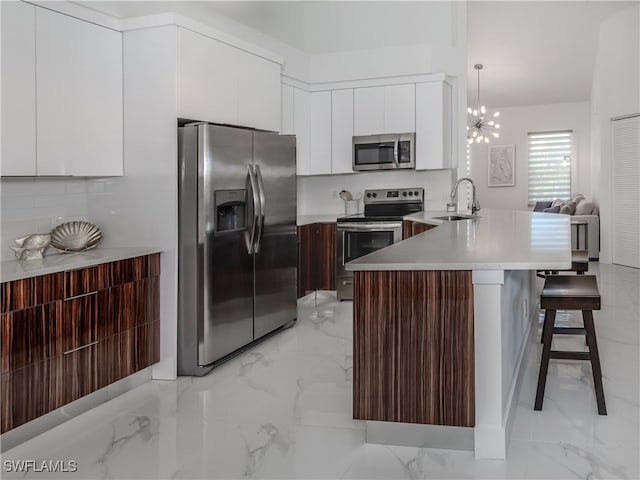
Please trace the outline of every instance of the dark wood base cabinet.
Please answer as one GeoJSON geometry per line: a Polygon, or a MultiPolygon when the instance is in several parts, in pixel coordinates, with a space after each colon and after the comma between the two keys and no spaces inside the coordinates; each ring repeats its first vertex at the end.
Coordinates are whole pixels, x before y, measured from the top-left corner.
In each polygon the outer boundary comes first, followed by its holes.
{"type": "Polygon", "coordinates": [[[336,223],[316,223],[298,226],[298,298],[317,290],[335,290],[336,244],[336,223]]]}
{"type": "Polygon", "coordinates": [[[353,414],[355,419],[396,422],[471,427],[475,424],[473,284],[470,271],[372,271],[354,273],[354,353],[353,414]]]}
{"type": "Polygon", "coordinates": [[[0,316],[2,339],[1,366],[1,432],[6,432],[149,366],[159,361],[159,292],[160,254],[145,256],[102,264],[96,267],[41,276],[1,284],[2,312],[0,316]]]}
{"type": "Polygon", "coordinates": [[[432,225],[426,224],[420,222],[416,222],[408,220],[403,220],[403,225],[402,238],[406,239],[418,234],[422,233],[436,227],[436,225],[432,225]]]}

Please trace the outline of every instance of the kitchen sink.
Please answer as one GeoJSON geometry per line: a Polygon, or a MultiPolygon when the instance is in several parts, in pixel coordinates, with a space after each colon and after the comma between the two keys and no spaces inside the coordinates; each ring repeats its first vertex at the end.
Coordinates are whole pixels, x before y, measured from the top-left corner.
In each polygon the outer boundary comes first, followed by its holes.
{"type": "Polygon", "coordinates": [[[447,221],[452,221],[467,220],[471,219],[480,218],[476,215],[477,216],[469,215],[448,215],[450,216],[446,216],[434,217],[435,219],[447,221]]]}

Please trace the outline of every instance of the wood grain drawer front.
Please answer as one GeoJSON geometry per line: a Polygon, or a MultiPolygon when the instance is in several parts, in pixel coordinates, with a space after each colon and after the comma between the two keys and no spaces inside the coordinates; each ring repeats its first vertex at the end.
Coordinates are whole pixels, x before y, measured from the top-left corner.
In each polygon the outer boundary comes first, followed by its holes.
{"type": "Polygon", "coordinates": [[[299,258],[298,265],[298,298],[317,290],[335,290],[336,245],[336,223],[315,223],[298,227],[299,258]]]}
{"type": "Polygon", "coordinates": [[[2,304],[0,308],[2,313],[23,309],[59,300],[64,298],[64,272],[34,277],[0,284],[0,296],[2,304]]]}
{"type": "Polygon", "coordinates": [[[63,333],[63,301],[51,303],[0,315],[2,333],[1,370],[3,374],[61,354],[64,350],[63,333]]]}
{"type": "Polygon", "coordinates": [[[105,301],[103,292],[92,292],[94,293],[84,295],[64,301],[63,338],[64,353],[74,350],[90,343],[95,342],[98,338],[98,328],[100,324],[106,322],[106,315],[101,311],[109,304],[105,301]],[[103,322],[100,321],[102,316],[103,322]]]}
{"type": "Polygon", "coordinates": [[[436,227],[436,226],[408,220],[403,220],[403,239],[406,239],[429,230],[436,227]]]}
{"type": "Polygon", "coordinates": [[[355,419],[472,427],[475,421],[474,378],[474,347],[473,288],[470,271],[406,271],[402,272],[354,272],[354,382],[353,410],[355,419]]]}
{"type": "Polygon", "coordinates": [[[65,297],[71,297],[84,294],[149,277],[159,276],[160,272],[160,257],[158,253],[153,255],[139,257],[103,264],[93,267],[73,271],[65,272],[65,297]]]}

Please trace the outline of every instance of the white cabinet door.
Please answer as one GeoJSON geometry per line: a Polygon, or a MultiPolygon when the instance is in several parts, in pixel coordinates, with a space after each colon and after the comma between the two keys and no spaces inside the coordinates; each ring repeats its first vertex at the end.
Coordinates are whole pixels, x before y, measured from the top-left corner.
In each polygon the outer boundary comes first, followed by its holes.
{"type": "Polygon", "coordinates": [[[406,84],[402,85],[393,85],[385,87],[384,109],[384,133],[406,133],[415,131],[415,84],[406,84]]]}
{"type": "Polygon", "coordinates": [[[122,41],[121,33],[64,15],[38,8],[36,12],[37,120],[37,175],[106,176],[123,175],[123,140],[122,41]]]}
{"type": "Polygon", "coordinates": [[[331,142],[332,150],[331,155],[332,161],[331,172],[335,174],[346,173],[352,173],[352,144],[354,112],[354,89],[332,90],[332,100],[331,121],[332,135],[331,142]]]}
{"type": "Polygon", "coordinates": [[[232,124],[238,124],[238,84],[235,72],[236,66],[241,60],[240,51],[208,37],[180,28],[179,30],[178,113],[180,117],[193,120],[232,124]]]}
{"type": "Polygon", "coordinates": [[[449,85],[443,82],[426,82],[416,84],[416,170],[454,168],[452,157],[452,133],[451,90],[449,85]]]}
{"type": "Polygon", "coordinates": [[[310,123],[311,139],[310,144],[311,154],[310,174],[314,175],[323,174],[330,174],[332,161],[331,157],[332,149],[332,132],[331,91],[311,92],[310,106],[311,110],[310,123]]]}
{"type": "Polygon", "coordinates": [[[310,93],[301,89],[293,88],[294,100],[294,132],[296,136],[297,146],[296,150],[297,158],[296,157],[297,165],[297,175],[310,175],[311,171],[310,148],[310,93]]]}
{"type": "Polygon", "coordinates": [[[2,11],[1,37],[2,45],[2,100],[1,104],[2,118],[1,149],[2,155],[1,176],[36,176],[36,131],[35,14],[35,6],[26,3],[5,1],[0,3],[2,11]]]}
{"type": "Polygon", "coordinates": [[[373,135],[385,133],[385,87],[382,86],[378,87],[374,87],[356,88],[354,92],[354,135],[373,135]]]}
{"type": "Polygon", "coordinates": [[[293,87],[282,83],[281,90],[281,125],[280,132],[283,134],[294,134],[294,96],[293,87]]]}
{"type": "MultiPolygon", "coordinates": [[[[238,124],[243,126],[272,131],[279,131],[281,119],[280,108],[281,108],[280,97],[281,86],[280,65],[276,63],[243,51],[238,51],[240,60],[236,63],[238,83],[238,124]]],[[[224,95],[224,91],[217,93],[224,95]]]]}

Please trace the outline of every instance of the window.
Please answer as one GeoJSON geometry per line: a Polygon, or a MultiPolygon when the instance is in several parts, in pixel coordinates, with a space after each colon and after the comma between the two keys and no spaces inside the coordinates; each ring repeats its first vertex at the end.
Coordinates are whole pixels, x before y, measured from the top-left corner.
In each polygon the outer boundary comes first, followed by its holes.
{"type": "Polygon", "coordinates": [[[573,155],[573,133],[570,129],[565,131],[528,133],[528,147],[529,169],[528,180],[529,184],[528,192],[529,205],[539,201],[551,201],[557,198],[562,199],[569,199],[571,195],[571,159],[573,155]]]}

